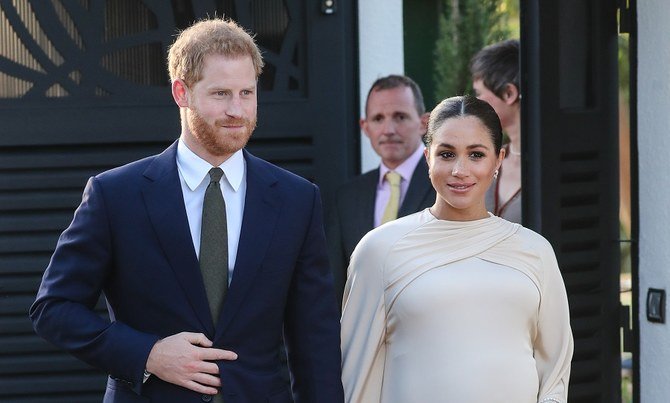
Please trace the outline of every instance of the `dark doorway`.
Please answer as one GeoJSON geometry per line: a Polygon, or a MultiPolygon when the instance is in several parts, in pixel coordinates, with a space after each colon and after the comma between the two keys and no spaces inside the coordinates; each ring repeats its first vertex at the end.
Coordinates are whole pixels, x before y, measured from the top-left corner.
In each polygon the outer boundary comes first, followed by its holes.
{"type": "Polygon", "coordinates": [[[545,2],[521,0],[522,84],[522,117],[524,168],[523,176],[524,220],[526,225],[547,237],[555,249],[568,291],[575,344],[569,394],[571,403],[621,402],[621,375],[619,277],[620,269],[619,228],[617,29],[617,2],[606,0],[545,2]]]}

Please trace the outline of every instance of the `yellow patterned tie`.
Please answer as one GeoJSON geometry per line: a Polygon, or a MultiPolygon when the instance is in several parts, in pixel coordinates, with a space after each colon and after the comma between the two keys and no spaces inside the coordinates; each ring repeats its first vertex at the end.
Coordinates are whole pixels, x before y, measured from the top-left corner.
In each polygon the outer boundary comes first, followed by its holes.
{"type": "Polygon", "coordinates": [[[391,221],[397,218],[400,201],[400,189],[401,175],[394,171],[390,171],[385,174],[385,179],[389,184],[391,188],[391,193],[388,202],[386,206],[382,217],[381,224],[391,221]]]}

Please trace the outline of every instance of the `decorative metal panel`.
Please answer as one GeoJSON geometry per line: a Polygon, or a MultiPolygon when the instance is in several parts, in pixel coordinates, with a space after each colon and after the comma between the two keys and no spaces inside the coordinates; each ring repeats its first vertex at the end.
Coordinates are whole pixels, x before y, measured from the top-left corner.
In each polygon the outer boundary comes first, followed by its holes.
{"type": "Polygon", "coordinates": [[[165,62],[166,50],[178,30],[207,15],[223,15],[234,19],[255,33],[266,63],[265,71],[260,80],[261,90],[265,92],[264,100],[303,97],[306,92],[305,62],[306,58],[304,5],[299,1],[270,0],[236,1],[172,1],[173,8],[166,7],[166,1],[152,0],[77,1],[71,0],[0,0],[0,99],[45,99],[62,98],[83,99],[116,97],[123,98],[133,95],[164,97],[164,88],[169,85],[165,62]]]}

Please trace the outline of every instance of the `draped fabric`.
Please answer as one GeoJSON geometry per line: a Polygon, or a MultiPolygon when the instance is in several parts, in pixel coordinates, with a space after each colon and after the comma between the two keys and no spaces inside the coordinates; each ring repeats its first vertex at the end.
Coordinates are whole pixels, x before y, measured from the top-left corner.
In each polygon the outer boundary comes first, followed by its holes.
{"type": "Polygon", "coordinates": [[[345,290],[342,324],[343,380],[347,402],[358,403],[425,401],[464,403],[477,401],[531,403],[550,398],[566,403],[573,344],[565,289],[552,248],[546,240],[534,232],[495,216],[473,221],[461,222],[438,220],[427,209],[376,228],[363,238],[353,253],[345,290]]]}

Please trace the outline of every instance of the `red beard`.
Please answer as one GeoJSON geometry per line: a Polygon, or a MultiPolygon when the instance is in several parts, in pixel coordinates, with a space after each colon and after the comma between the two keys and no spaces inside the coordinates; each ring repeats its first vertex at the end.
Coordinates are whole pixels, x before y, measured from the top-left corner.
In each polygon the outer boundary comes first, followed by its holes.
{"type": "Polygon", "coordinates": [[[217,156],[221,156],[230,155],[245,147],[252,133],[256,126],[256,119],[251,120],[243,118],[233,118],[217,120],[211,125],[202,118],[195,109],[190,109],[187,113],[187,124],[194,138],[211,154],[217,156]],[[240,130],[225,129],[228,125],[244,127],[240,130]]]}

